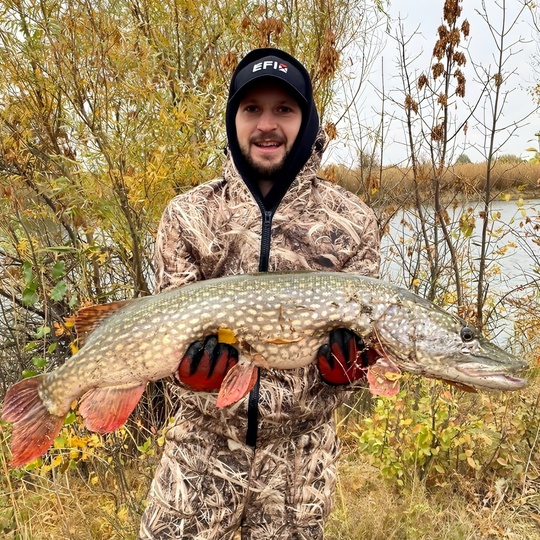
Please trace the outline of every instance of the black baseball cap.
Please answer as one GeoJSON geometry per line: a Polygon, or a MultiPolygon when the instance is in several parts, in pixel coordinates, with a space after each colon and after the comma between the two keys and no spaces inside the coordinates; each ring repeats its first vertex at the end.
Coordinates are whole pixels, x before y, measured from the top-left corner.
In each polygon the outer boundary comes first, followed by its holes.
{"type": "Polygon", "coordinates": [[[294,96],[301,107],[305,109],[308,103],[307,98],[311,93],[311,87],[308,91],[305,75],[281,52],[281,57],[271,54],[258,58],[251,62],[241,67],[237,70],[236,75],[232,80],[229,101],[239,102],[247,89],[254,83],[264,79],[273,79],[283,84],[294,96]]]}

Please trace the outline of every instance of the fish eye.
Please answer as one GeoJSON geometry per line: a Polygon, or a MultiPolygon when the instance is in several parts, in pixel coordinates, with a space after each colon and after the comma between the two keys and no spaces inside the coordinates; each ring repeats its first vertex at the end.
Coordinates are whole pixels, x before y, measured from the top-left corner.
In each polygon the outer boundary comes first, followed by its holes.
{"type": "Polygon", "coordinates": [[[475,337],[475,332],[473,328],[466,326],[464,326],[461,330],[461,338],[464,342],[468,342],[473,340],[475,337]]]}

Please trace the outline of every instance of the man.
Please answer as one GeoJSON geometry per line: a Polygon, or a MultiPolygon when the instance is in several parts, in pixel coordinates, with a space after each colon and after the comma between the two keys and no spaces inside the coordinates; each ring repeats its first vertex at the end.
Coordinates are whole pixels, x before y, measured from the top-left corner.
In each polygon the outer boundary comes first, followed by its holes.
{"type": "MultiPolygon", "coordinates": [[[[332,414],[356,379],[361,379],[368,360],[359,339],[347,330],[336,330],[319,353],[318,362],[297,370],[259,370],[259,379],[249,396],[228,408],[215,407],[218,388],[227,370],[238,360],[234,349],[212,337],[191,346],[181,361],[174,393],[180,407],[173,427],[167,431],[164,454],[153,481],[148,505],[141,523],[139,539],[231,539],[239,529],[243,539],[322,539],[324,520],[330,511],[339,448],[332,414]]],[[[313,99],[311,80],[304,66],[284,51],[268,48],[251,51],[239,64],[232,77],[226,115],[228,154],[222,177],[174,198],[165,210],[158,232],[156,250],[156,290],[163,291],[197,280],[256,271],[335,270],[377,276],[379,265],[379,237],[374,213],[354,195],[316,176],[325,140],[313,99]]]]}

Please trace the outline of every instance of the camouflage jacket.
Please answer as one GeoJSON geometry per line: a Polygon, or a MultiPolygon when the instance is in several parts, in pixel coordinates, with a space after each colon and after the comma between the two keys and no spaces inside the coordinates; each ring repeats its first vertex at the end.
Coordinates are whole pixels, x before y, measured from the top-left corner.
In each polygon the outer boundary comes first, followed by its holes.
{"type": "MultiPolygon", "coordinates": [[[[228,158],[224,168],[223,177],[201,185],[174,198],[165,210],[159,228],[156,243],[156,292],[174,288],[193,281],[258,271],[261,245],[262,217],[260,208],[236,169],[232,160],[228,158]]],[[[358,197],[338,186],[317,177],[321,154],[314,153],[300,172],[279,204],[272,221],[269,271],[282,271],[308,269],[352,272],[377,277],[380,263],[378,228],[374,214],[358,197]]],[[[321,383],[317,367],[313,364],[305,368],[283,371],[262,369],[260,387],[258,444],[279,438],[301,435],[331,418],[333,410],[341,403],[344,392],[321,383]]],[[[247,422],[247,397],[228,409],[215,408],[216,394],[193,391],[179,385],[174,388],[180,405],[177,417],[197,423],[239,442],[245,441],[247,422]]]]}

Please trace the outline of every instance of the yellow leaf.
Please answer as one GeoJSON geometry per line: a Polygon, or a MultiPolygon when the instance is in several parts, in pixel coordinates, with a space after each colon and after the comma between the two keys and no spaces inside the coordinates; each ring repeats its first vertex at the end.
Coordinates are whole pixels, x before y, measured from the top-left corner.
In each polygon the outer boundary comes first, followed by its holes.
{"type": "Polygon", "coordinates": [[[129,513],[126,507],[124,507],[126,506],[122,507],[118,510],[117,515],[120,521],[124,523],[126,523],[128,519],[129,515],[129,513]]]}
{"type": "Polygon", "coordinates": [[[218,342],[223,343],[229,344],[233,344],[236,342],[236,338],[234,334],[230,329],[226,328],[219,328],[218,331],[218,342]]]}
{"type": "Polygon", "coordinates": [[[69,329],[73,328],[75,324],[75,321],[76,317],[74,316],[64,317],[64,325],[69,329]]]}
{"type": "Polygon", "coordinates": [[[26,254],[26,253],[28,249],[28,240],[24,239],[19,242],[17,246],[17,251],[19,251],[22,255],[26,254]]]}
{"type": "Polygon", "coordinates": [[[54,457],[51,464],[53,468],[56,467],[57,467],[62,464],[63,460],[62,455],[58,455],[54,457]]]}

